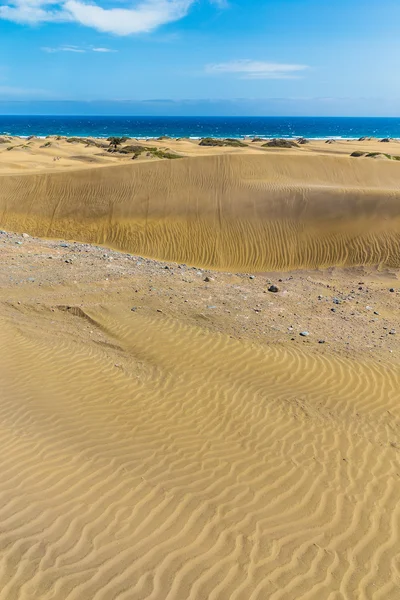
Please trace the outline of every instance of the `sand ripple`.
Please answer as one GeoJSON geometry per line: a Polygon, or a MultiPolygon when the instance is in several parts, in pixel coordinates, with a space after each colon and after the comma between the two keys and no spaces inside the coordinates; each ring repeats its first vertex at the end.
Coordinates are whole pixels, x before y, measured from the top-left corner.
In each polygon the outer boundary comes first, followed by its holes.
{"type": "Polygon", "coordinates": [[[214,156],[88,169],[78,171],[32,175],[2,175],[0,190],[0,227],[44,237],[65,238],[100,244],[141,255],[216,268],[247,271],[358,265],[379,265],[400,267],[400,219],[400,162],[359,161],[340,156],[304,155],[243,155],[214,156]]]}
{"type": "Polygon", "coordinates": [[[65,317],[101,328],[109,341],[143,366],[139,375],[117,367],[105,350],[56,333],[50,336],[37,320],[23,329],[5,319],[1,321],[0,368],[0,474],[0,599],[80,600],[187,599],[281,600],[398,599],[400,548],[399,394],[400,372],[392,367],[277,347],[264,348],[184,325],[163,315],[148,317],[135,312],[124,316],[110,308],[78,309],[65,317]]]}

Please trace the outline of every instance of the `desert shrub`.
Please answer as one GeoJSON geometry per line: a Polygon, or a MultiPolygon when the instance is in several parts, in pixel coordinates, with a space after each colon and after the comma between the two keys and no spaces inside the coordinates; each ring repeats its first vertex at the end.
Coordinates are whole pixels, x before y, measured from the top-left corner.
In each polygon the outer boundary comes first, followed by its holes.
{"type": "Polygon", "coordinates": [[[112,146],[116,147],[126,142],[129,139],[126,137],[115,137],[113,136],[106,139],[110,142],[110,146],[112,146]]]}
{"type": "Polygon", "coordinates": [[[263,147],[288,148],[297,147],[298,147],[298,144],[292,140],[286,139],[276,139],[276,138],[271,140],[264,144],[263,143],[263,147]]]}
{"type": "Polygon", "coordinates": [[[228,146],[233,147],[245,147],[248,145],[238,139],[228,138],[224,139],[214,138],[203,138],[199,144],[200,146],[217,147],[224,147],[228,146]]]}

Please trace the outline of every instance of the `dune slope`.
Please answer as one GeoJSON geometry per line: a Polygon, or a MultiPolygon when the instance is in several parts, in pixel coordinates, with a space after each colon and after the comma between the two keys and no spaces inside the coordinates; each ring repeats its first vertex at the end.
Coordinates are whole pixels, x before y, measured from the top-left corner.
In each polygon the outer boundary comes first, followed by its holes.
{"type": "Polygon", "coordinates": [[[1,319],[0,370],[1,382],[1,520],[0,545],[2,556],[0,598],[73,600],[200,599],[272,600],[397,599],[399,578],[399,473],[395,430],[400,424],[398,396],[400,373],[392,367],[325,356],[281,347],[260,347],[201,330],[161,315],[154,317],[122,312],[112,302],[107,306],[77,307],[68,314],[42,311],[23,318],[24,328],[6,319],[1,319]],[[70,332],[81,323],[102,331],[106,343],[95,348],[59,332],[61,317],[70,319],[70,332]],[[113,351],[125,353],[141,373],[114,366],[113,351]]]}
{"type": "Polygon", "coordinates": [[[47,237],[58,237],[102,244],[142,255],[223,269],[256,270],[323,267],[334,265],[380,264],[395,267],[400,266],[400,162],[359,160],[343,156],[287,154],[236,154],[220,156],[195,157],[173,161],[120,165],[61,172],[0,176],[0,225],[5,228],[47,237]]]}

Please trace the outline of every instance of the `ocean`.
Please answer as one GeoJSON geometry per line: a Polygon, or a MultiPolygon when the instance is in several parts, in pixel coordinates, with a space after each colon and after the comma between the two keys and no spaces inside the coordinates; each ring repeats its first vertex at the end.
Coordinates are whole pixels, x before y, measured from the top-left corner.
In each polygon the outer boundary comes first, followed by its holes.
{"type": "Polygon", "coordinates": [[[334,138],[339,139],[356,139],[363,136],[400,138],[400,118],[332,117],[172,117],[94,116],[90,117],[68,116],[6,116],[0,116],[0,134],[27,136],[33,135],[40,136],[55,135],[89,137],[124,136],[142,138],[156,138],[162,136],[200,138],[204,137],[239,138],[249,136],[289,138],[302,137],[318,139],[334,138]]]}

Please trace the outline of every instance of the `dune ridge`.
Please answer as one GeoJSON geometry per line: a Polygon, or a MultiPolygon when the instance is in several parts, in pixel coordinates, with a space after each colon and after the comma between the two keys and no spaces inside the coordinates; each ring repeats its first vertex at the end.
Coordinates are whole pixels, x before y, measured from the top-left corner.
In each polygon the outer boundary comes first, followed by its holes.
{"type": "Polygon", "coordinates": [[[0,598],[115,599],[262,599],[283,600],[352,598],[396,600],[398,591],[399,505],[398,451],[394,434],[400,423],[398,393],[400,378],[397,368],[276,346],[267,348],[207,332],[164,316],[124,315],[111,301],[108,306],[78,308],[65,318],[100,328],[110,343],[141,364],[141,375],[115,367],[107,347],[89,348],[73,336],[46,335],[52,315],[43,306],[32,324],[25,318],[23,330],[10,320],[1,319],[0,371],[2,383],[1,424],[1,454],[2,491],[0,544],[3,554],[0,598]]]}
{"type": "Polygon", "coordinates": [[[71,239],[100,244],[141,255],[222,269],[255,270],[284,269],[360,265],[400,266],[399,244],[400,240],[400,164],[396,162],[365,161],[332,155],[238,154],[184,158],[177,161],[117,165],[63,172],[0,176],[0,225],[5,228],[41,236],[71,239]]]}

